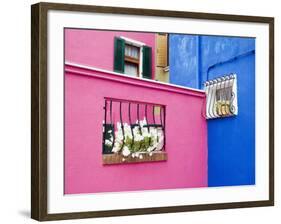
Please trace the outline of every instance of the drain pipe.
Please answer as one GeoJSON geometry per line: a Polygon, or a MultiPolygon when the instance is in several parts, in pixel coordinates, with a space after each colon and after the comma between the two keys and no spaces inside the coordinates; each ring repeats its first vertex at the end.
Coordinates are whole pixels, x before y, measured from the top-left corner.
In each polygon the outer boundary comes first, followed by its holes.
{"type": "MultiPolygon", "coordinates": [[[[212,65],[208,67],[207,71],[207,75],[206,79],[208,82],[209,78],[209,72],[213,69],[220,66],[225,64],[230,63],[239,59],[250,55],[255,53],[255,50],[251,50],[239,55],[235,55],[237,56],[231,58],[224,61],[219,62],[212,65]]],[[[203,85],[203,84],[204,83],[200,84],[203,85]]]]}

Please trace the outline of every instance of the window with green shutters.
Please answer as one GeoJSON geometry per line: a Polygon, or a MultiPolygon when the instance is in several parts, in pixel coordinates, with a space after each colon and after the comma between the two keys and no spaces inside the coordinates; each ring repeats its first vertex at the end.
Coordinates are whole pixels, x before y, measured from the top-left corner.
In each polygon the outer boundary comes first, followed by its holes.
{"type": "Polygon", "coordinates": [[[128,41],[120,37],[114,37],[114,71],[120,73],[132,76],[143,78],[152,79],[152,51],[151,47],[144,45],[140,45],[133,43],[133,40],[128,41]]]}

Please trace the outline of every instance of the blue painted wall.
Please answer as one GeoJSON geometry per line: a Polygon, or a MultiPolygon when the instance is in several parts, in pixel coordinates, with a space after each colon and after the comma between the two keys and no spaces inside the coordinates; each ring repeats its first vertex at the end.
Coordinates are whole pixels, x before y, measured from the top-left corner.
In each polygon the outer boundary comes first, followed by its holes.
{"type": "Polygon", "coordinates": [[[226,74],[233,73],[237,73],[237,88],[239,112],[237,116],[208,120],[208,178],[209,186],[249,185],[255,184],[255,38],[249,38],[224,37],[214,36],[181,35],[170,34],[169,40],[170,82],[174,84],[203,89],[203,83],[208,79],[212,79],[226,74]]]}
{"type": "Polygon", "coordinates": [[[178,84],[179,85],[186,86],[194,88],[198,88],[199,82],[198,77],[199,79],[198,68],[198,37],[190,35],[179,35],[173,34],[175,35],[169,35],[169,62],[170,74],[170,83],[178,84]]]}

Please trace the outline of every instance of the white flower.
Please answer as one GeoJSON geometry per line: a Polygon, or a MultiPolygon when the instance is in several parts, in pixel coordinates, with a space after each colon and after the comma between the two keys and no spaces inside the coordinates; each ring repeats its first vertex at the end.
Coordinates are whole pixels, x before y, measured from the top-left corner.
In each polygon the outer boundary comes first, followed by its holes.
{"type": "MultiPolygon", "coordinates": [[[[125,138],[132,138],[132,133],[131,129],[129,125],[125,123],[124,126],[124,134],[125,138]]],[[[122,131],[121,132],[123,135],[122,131]]]]}
{"type": "Polygon", "coordinates": [[[138,134],[139,132],[139,128],[140,127],[136,126],[133,128],[133,131],[134,135],[138,134]]]}
{"type": "Polygon", "coordinates": [[[162,137],[163,135],[163,130],[158,130],[157,135],[158,137],[162,137]]]}
{"type": "Polygon", "coordinates": [[[142,136],[145,137],[151,137],[151,133],[147,132],[149,131],[144,131],[142,136]]]}
{"type": "Polygon", "coordinates": [[[139,156],[140,159],[143,159],[143,155],[141,153],[139,156]]]}
{"type": "Polygon", "coordinates": [[[114,145],[113,150],[112,148],[112,152],[116,153],[120,151],[121,147],[120,148],[120,143],[119,142],[115,142],[114,145]]]}
{"type": "Polygon", "coordinates": [[[120,122],[117,122],[117,130],[120,131],[122,130],[122,127],[120,122]]]}
{"type": "Polygon", "coordinates": [[[110,139],[106,140],[105,144],[113,146],[112,152],[115,153],[122,151],[122,155],[125,157],[132,156],[132,158],[138,157],[139,159],[144,157],[138,152],[131,153],[132,147],[134,147],[137,145],[126,145],[128,141],[131,142],[134,137],[134,144],[142,144],[140,151],[144,153],[149,153],[150,156],[152,156],[152,152],[158,150],[162,150],[164,143],[164,133],[162,128],[151,127],[147,128],[147,120],[145,116],[142,120],[136,122],[137,125],[132,128],[130,124],[126,123],[121,124],[120,122],[117,122],[116,126],[117,128],[114,134],[112,130],[107,130],[110,135],[110,139]],[[149,138],[149,145],[145,149],[143,144],[144,138],[149,138]],[[122,127],[123,124],[123,129],[122,127]]]}
{"type": "Polygon", "coordinates": [[[123,136],[122,132],[118,132],[117,131],[116,136],[117,141],[123,141],[123,136]]]}
{"type": "Polygon", "coordinates": [[[151,152],[150,151],[149,156],[152,156],[154,154],[151,152]]]}
{"type": "Polygon", "coordinates": [[[112,141],[111,141],[107,139],[106,138],[105,143],[107,146],[111,146],[112,145],[112,141]]]}
{"type": "Polygon", "coordinates": [[[143,128],[144,125],[147,125],[147,122],[145,116],[144,119],[140,121],[140,126],[143,128]]]}
{"type": "Polygon", "coordinates": [[[135,158],[136,156],[138,158],[140,155],[139,151],[138,153],[137,151],[135,154],[135,158]]]}
{"type": "Polygon", "coordinates": [[[157,145],[155,150],[158,151],[159,151],[163,148],[164,144],[164,139],[162,139],[164,138],[160,139],[159,143],[157,145]]]}
{"type": "Polygon", "coordinates": [[[122,151],[123,156],[127,157],[128,156],[129,156],[131,152],[130,151],[128,147],[126,146],[125,145],[122,151]]]}
{"type": "Polygon", "coordinates": [[[141,135],[139,134],[135,136],[134,140],[138,142],[139,141],[141,141],[145,138],[141,135]]]}
{"type": "Polygon", "coordinates": [[[115,146],[114,146],[112,150],[113,153],[116,153],[121,149],[119,148],[115,146]]]}

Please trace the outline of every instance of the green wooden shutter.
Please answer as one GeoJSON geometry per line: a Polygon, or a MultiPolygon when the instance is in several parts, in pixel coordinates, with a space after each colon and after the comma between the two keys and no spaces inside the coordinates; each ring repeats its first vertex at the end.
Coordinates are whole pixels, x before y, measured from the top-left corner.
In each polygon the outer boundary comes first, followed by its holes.
{"type": "Polygon", "coordinates": [[[125,48],[125,40],[121,39],[123,38],[115,37],[114,40],[114,70],[115,72],[124,73],[124,66],[125,48]]]}
{"type": "Polygon", "coordinates": [[[152,51],[151,47],[145,46],[143,46],[143,57],[142,74],[143,78],[152,79],[152,51]]]}

